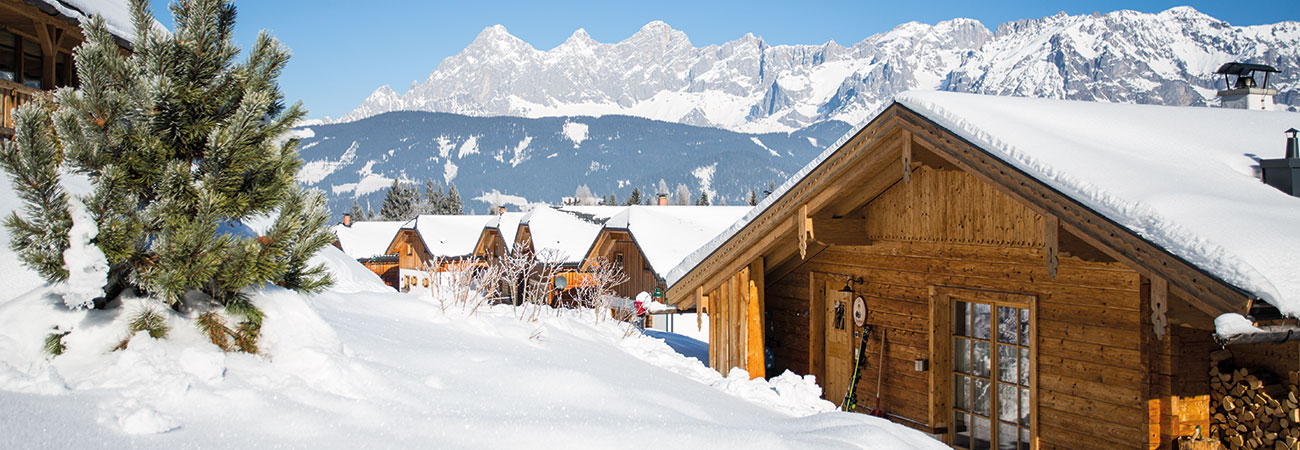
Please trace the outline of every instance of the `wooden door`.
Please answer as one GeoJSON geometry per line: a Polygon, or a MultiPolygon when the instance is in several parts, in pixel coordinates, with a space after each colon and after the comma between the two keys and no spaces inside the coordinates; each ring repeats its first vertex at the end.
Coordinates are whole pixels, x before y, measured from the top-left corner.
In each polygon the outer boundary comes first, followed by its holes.
{"type": "Polygon", "coordinates": [[[833,282],[828,281],[823,284],[823,294],[825,309],[822,314],[825,318],[825,378],[825,398],[838,405],[844,399],[853,369],[853,354],[854,350],[853,334],[852,303],[839,292],[840,286],[834,286],[833,282]]]}

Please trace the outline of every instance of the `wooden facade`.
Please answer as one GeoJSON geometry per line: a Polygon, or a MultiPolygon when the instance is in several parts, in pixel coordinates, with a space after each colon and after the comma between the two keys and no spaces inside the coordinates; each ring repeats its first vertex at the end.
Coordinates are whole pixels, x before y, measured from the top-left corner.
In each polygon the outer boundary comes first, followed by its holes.
{"type": "MultiPolygon", "coordinates": [[[[12,109],[29,101],[44,90],[51,90],[61,86],[77,86],[76,74],[72,55],[73,49],[84,41],[84,36],[75,20],[61,15],[53,7],[38,1],[4,0],[0,2],[0,136],[12,136],[14,126],[12,109]]],[[[128,42],[119,39],[119,44],[127,52],[128,42]]]]}
{"type": "Polygon", "coordinates": [[[657,276],[644,255],[640,247],[629,231],[621,229],[604,228],[598,236],[584,262],[584,268],[599,261],[609,262],[620,266],[628,280],[614,288],[615,293],[622,298],[635,298],[641,292],[653,293],[656,288],[666,288],[664,282],[657,276]]]}
{"type": "MultiPolygon", "coordinates": [[[[1001,444],[1009,448],[1171,448],[1176,438],[1213,425],[1209,372],[1214,316],[1229,312],[1245,313],[1249,296],[1145,240],[900,105],[891,106],[668,290],[668,301],[680,307],[701,306],[710,317],[710,363],[725,375],[732,367],[745,368],[753,377],[790,371],[816,375],[827,399],[839,403],[845,393],[860,332],[871,330],[857,394],[860,406],[876,404],[876,375],[884,377],[879,402],[891,420],[928,432],[961,449],[1001,444]],[[854,296],[868,304],[867,326],[857,330],[850,317],[854,296]]],[[[1294,354],[1278,363],[1258,347],[1240,346],[1232,349],[1239,364],[1282,375],[1300,368],[1294,354]]]]}

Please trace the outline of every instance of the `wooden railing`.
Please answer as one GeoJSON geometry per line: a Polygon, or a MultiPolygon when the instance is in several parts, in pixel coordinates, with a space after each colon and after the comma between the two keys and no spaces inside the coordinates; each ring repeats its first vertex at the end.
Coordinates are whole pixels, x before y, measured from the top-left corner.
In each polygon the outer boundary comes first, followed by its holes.
{"type": "Polygon", "coordinates": [[[36,96],[44,91],[6,80],[0,80],[0,137],[12,137],[14,133],[15,122],[14,121],[14,109],[30,101],[36,96]]]}

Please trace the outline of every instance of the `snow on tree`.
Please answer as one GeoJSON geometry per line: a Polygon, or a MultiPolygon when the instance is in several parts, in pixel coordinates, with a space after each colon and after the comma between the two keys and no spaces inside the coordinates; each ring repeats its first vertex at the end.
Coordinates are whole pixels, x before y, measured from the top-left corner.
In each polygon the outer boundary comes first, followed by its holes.
{"type": "Polygon", "coordinates": [[[758,202],[757,195],[755,190],[751,190],[749,197],[748,204],[751,206],[756,206],[758,202]]]}
{"type": "Polygon", "coordinates": [[[581,206],[595,206],[600,204],[604,199],[593,194],[587,185],[584,184],[577,187],[573,198],[568,203],[572,205],[581,206]]]}
{"type": "Polygon", "coordinates": [[[656,195],[669,195],[670,191],[668,186],[665,180],[661,178],[658,182],[656,190],[656,195]]]}
{"type": "MultiPolygon", "coordinates": [[[[235,61],[241,50],[233,45],[234,6],[226,0],[195,0],[173,4],[176,27],[173,33],[155,32],[144,0],[133,0],[130,7],[137,37],[132,55],[124,56],[101,16],[83,22],[86,40],[74,55],[79,88],[61,88],[50,99],[31,102],[16,110],[15,139],[0,144],[0,166],[14,177],[14,186],[26,207],[4,220],[12,235],[10,244],[21,260],[51,282],[73,281],[75,296],[95,295],[82,289],[102,272],[88,243],[104,254],[108,277],[95,293],[111,300],[130,290],[177,308],[225,309],[226,317],[242,320],[234,329],[223,326],[216,334],[242,342],[238,348],[254,352],[263,314],[250,301],[246,289],[271,283],[306,292],[321,291],[332,283],[324,267],[308,265],[308,258],[332,240],[321,194],[298,189],[293,177],[302,164],[297,152],[298,140],[287,133],[306,113],[298,103],[287,107],[276,80],[288,61],[290,51],[266,33],[259,35],[243,62],[235,61]],[[73,199],[59,184],[60,172],[87,175],[93,192],[73,199]],[[264,236],[256,236],[239,222],[278,211],[278,217],[264,236]],[[84,203],[86,213],[69,206],[84,203]]],[[[89,305],[86,298],[70,298],[69,305],[89,305]]]]}
{"type": "Polygon", "coordinates": [[[684,184],[678,184],[675,191],[673,203],[675,205],[688,205],[692,204],[691,195],[688,187],[684,184]]]}
{"type": "Polygon", "coordinates": [[[411,219],[420,213],[421,198],[418,189],[406,186],[398,180],[394,180],[387,192],[379,212],[379,219],[386,221],[398,221],[411,219]]]}
{"type": "Polygon", "coordinates": [[[351,211],[352,222],[357,222],[370,220],[370,217],[368,213],[360,207],[359,203],[354,199],[354,204],[351,211]]]}
{"type": "Polygon", "coordinates": [[[441,186],[432,180],[428,180],[425,185],[423,202],[421,204],[419,214],[438,214],[438,211],[442,206],[444,195],[441,186]]]}
{"type": "Polygon", "coordinates": [[[456,187],[454,184],[450,184],[447,192],[444,198],[444,207],[439,214],[454,215],[464,214],[463,203],[456,187]]]}

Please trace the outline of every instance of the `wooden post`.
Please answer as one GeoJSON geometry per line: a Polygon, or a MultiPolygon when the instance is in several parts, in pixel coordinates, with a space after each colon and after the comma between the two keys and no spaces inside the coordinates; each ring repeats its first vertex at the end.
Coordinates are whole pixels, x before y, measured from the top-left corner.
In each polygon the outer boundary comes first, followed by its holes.
{"type": "Polygon", "coordinates": [[[800,207],[799,212],[795,220],[797,221],[798,245],[801,259],[806,259],[808,247],[808,243],[813,233],[812,222],[808,215],[808,206],[805,204],[800,207]]]}
{"type": "Polygon", "coordinates": [[[1151,319],[1154,334],[1158,340],[1163,340],[1167,328],[1168,284],[1164,279],[1159,277],[1150,277],[1150,297],[1151,319]]]}
{"type": "Polygon", "coordinates": [[[1059,219],[1053,215],[1047,214],[1044,217],[1044,246],[1047,269],[1050,277],[1054,279],[1058,271],[1059,259],[1059,219]]]}
{"type": "Polygon", "coordinates": [[[903,131],[903,141],[901,153],[902,171],[903,169],[902,178],[905,183],[910,183],[910,174],[912,170],[912,136],[910,132],[903,131]]]}
{"type": "Polygon", "coordinates": [[[747,267],[749,276],[747,282],[749,293],[747,331],[747,367],[751,377],[760,378],[765,378],[765,364],[766,360],[764,327],[765,321],[764,277],[763,258],[759,257],[747,267]]]}
{"type": "Polygon", "coordinates": [[[34,24],[40,43],[42,54],[42,64],[41,85],[42,89],[49,90],[55,88],[55,61],[56,51],[54,37],[52,34],[51,25],[38,22],[34,24]]]}

